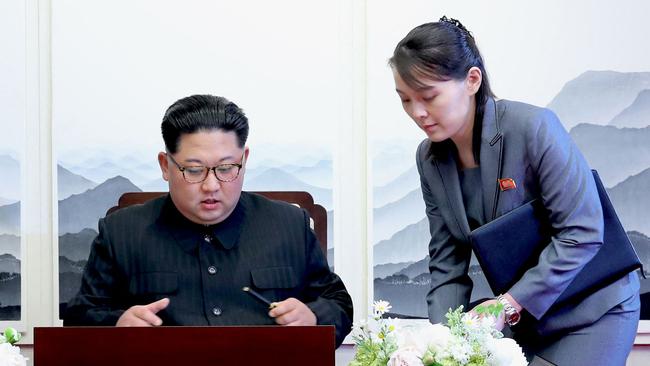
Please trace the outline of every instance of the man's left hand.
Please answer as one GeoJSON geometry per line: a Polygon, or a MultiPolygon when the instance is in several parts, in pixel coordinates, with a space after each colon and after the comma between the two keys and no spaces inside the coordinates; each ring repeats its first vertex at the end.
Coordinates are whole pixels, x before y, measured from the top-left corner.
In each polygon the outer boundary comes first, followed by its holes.
{"type": "Polygon", "coordinates": [[[313,326],[317,324],[317,318],[310,308],[300,301],[294,298],[289,298],[280,302],[274,303],[275,307],[269,311],[269,316],[275,318],[277,324],[290,326],[313,326]]]}

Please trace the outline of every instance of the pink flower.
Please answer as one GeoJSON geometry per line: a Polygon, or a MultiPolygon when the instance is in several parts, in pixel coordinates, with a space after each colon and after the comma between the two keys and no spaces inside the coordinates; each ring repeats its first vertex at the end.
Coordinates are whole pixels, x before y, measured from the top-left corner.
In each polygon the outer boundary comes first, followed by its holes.
{"type": "Polygon", "coordinates": [[[417,351],[414,349],[407,348],[409,349],[400,349],[394,352],[388,362],[386,366],[423,366],[422,362],[417,351]]]}

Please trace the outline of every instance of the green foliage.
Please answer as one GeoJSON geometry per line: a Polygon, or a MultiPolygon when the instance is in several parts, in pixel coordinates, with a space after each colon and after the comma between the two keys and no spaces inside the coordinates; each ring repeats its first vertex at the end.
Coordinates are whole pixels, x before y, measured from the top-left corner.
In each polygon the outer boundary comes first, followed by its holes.
{"type": "Polygon", "coordinates": [[[496,302],[498,303],[487,305],[488,306],[482,305],[477,306],[474,310],[476,314],[480,316],[484,315],[493,316],[494,318],[498,318],[502,312],[503,310],[503,304],[496,302]]]}
{"type": "Polygon", "coordinates": [[[9,328],[6,328],[3,334],[0,334],[0,343],[9,343],[13,345],[14,344],[18,342],[22,337],[20,333],[15,329],[11,327],[7,327],[9,328]]]}
{"type": "Polygon", "coordinates": [[[394,329],[388,324],[381,322],[379,331],[374,338],[367,326],[360,327],[360,334],[352,336],[357,346],[355,357],[349,365],[354,366],[383,366],[387,364],[391,356],[398,348],[397,343],[391,333],[394,329]]]}

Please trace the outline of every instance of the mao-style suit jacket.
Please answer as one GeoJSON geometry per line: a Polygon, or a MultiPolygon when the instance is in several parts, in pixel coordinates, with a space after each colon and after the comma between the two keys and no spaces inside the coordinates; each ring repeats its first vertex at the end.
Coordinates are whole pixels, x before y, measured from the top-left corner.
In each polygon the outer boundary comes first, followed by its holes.
{"type": "MultiPolygon", "coordinates": [[[[610,309],[638,292],[638,279],[635,272],[596,292],[577,305],[550,312],[551,306],[585,264],[596,254],[603,242],[603,225],[602,210],[592,174],[583,156],[569,136],[554,113],[549,110],[517,102],[490,99],[486,104],[482,125],[479,161],[481,184],[477,189],[482,192],[484,216],[488,222],[533,199],[540,198],[550,213],[551,222],[557,233],[541,254],[537,265],[526,272],[520,280],[508,291],[535,320],[535,329],[542,334],[549,334],[593,323],[610,309]],[[502,178],[513,178],[517,188],[502,191],[497,181],[502,178]]],[[[416,158],[431,236],[429,247],[432,288],[427,296],[429,315],[431,322],[445,321],[444,315],[448,309],[463,305],[467,308],[472,287],[468,272],[471,253],[470,230],[463,202],[454,149],[450,144],[447,153],[430,152],[432,141],[425,140],[418,147],[416,158]]]]}
{"type": "Polygon", "coordinates": [[[99,233],[93,243],[79,293],[69,302],[64,319],[64,325],[114,325],[125,310],[132,306],[146,304],[167,297],[171,300],[169,306],[158,314],[166,325],[255,325],[276,324],[268,315],[268,306],[241,289],[246,285],[275,303],[293,296],[304,303],[316,314],[318,324],[335,325],[337,347],[350,331],[353,312],[351,299],[339,277],[331,272],[314,234],[309,225],[309,219],[305,211],[287,203],[272,201],[258,195],[242,192],[239,202],[231,215],[222,222],[211,226],[198,225],[185,218],[176,208],[169,195],[138,205],[120,209],[99,221],[99,233]]]}

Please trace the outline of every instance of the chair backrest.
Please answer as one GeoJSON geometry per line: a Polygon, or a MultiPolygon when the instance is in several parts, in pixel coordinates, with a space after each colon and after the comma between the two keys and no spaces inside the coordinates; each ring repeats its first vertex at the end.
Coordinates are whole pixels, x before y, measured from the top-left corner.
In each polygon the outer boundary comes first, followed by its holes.
{"type": "MultiPolygon", "coordinates": [[[[253,191],[252,193],[258,194],[273,200],[284,201],[298,206],[306,210],[310,214],[312,226],[325,257],[327,258],[327,212],[323,206],[314,203],[313,198],[310,193],[303,191],[253,191]]],[[[125,192],[119,199],[117,205],[112,207],[107,211],[107,215],[119,209],[136,204],[140,204],[168,193],[169,192],[125,192]]]]}

